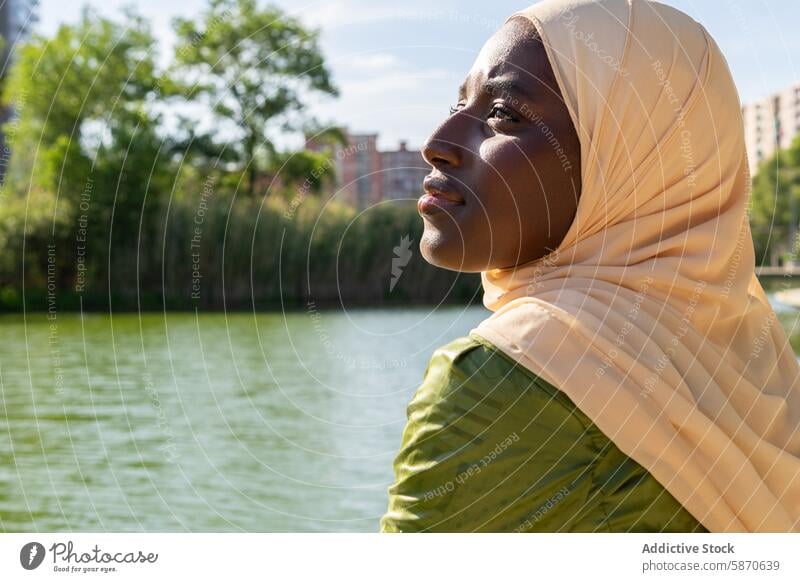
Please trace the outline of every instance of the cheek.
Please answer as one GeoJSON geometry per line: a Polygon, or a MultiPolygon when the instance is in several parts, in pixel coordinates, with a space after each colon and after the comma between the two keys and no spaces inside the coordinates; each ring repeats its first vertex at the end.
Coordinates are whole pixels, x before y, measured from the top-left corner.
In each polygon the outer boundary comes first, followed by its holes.
{"type": "Polygon", "coordinates": [[[542,199],[538,194],[541,190],[539,177],[535,167],[535,153],[530,153],[536,146],[520,139],[501,136],[486,141],[480,151],[483,168],[481,179],[481,198],[487,213],[494,224],[505,224],[511,227],[516,227],[528,221],[522,217],[528,217],[542,199]]]}

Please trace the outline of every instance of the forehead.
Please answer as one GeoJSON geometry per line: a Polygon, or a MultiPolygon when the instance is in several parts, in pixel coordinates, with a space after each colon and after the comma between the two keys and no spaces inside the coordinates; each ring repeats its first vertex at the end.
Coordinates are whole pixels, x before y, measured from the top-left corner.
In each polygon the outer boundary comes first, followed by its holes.
{"type": "Polygon", "coordinates": [[[462,88],[469,90],[476,89],[490,79],[501,77],[514,81],[523,88],[534,89],[549,78],[550,67],[545,50],[532,23],[525,18],[515,18],[507,22],[490,37],[482,48],[472,66],[462,88]]]}

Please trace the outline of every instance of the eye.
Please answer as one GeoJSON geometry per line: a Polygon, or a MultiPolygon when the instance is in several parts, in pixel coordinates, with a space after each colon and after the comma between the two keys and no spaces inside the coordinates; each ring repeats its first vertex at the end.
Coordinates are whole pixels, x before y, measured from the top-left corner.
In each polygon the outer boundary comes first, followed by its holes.
{"type": "Polygon", "coordinates": [[[495,104],[492,108],[490,114],[490,118],[495,118],[499,121],[506,122],[515,122],[520,121],[511,109],[501,104],[495,104]]]}
{"type": "Polygon", "coordinates": [[[452,115],[458,111],[462,108],[463,108],[463,104],[458,103],[454,106],[450,106],[449,108],[449,112],[451,116],[452,115]]]}

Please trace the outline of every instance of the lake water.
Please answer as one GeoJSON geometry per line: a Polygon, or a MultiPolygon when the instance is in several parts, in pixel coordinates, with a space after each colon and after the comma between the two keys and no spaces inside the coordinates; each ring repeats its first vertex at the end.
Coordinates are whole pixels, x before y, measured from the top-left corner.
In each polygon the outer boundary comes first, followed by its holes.
{"type": "MultiPolygon", "coordinates": [[[[284,314],[154,314],[94,315],[60,314],[52,321],[44,314],[0,317],[0,531],[376,531],[387,502],[386,491],[392,480],[392,461],[399,447],[407,403],[418,386],[432,350],[465,333],[490,313],[481,307],[392,310],[368,309],[347,312],[307,311],[284,314]]],[[[797,311],[780,308],[781,321],[787,329],[797,330],[797,311]]]]}
{"type": "Polygon", "coordinates": [[[386,490],[392,480],[392,460],[398,449],[408,403],[435,348],[464,334],[488,314],[483,307],[389,310],[372,309],[346,312],[306,311],[284,314],[151,314],[97,315],[59,314],[53,322],[44,314],[0,317],[0,531],[376,531],[387,502],[386,490]]]}

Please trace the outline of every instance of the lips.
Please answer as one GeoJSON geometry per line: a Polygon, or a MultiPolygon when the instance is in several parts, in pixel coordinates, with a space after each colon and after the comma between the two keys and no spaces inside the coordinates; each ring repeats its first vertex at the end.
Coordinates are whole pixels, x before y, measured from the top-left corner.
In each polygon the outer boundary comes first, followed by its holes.
{"type": "Polygon", "coordinates": [[[465,204],[465,200],[458,191],[457,187],[448,179],[441,176],[435,176],[429,175],[424,179],[423,184],[424,194],[419,198],[417,206],[420,213],[428,215],[447,210],[452,210],[465,204]]]}

